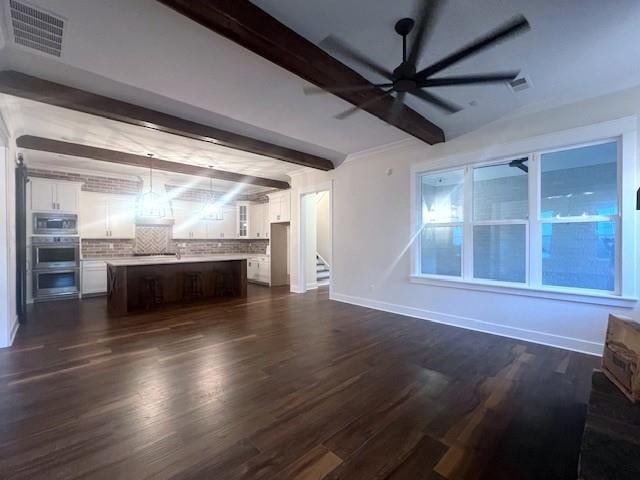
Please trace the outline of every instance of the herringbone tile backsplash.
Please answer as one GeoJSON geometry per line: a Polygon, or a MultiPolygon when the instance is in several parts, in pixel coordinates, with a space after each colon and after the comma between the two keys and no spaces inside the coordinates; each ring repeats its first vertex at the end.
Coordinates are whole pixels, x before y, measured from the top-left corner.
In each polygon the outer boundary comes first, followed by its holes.
{"type": "Polygon", "coordinates": [[[171,244],[172,230],[172,226],[136,226],[135,253],[150,254],[171,253],[175,251],[175,246],[171,244]]]}

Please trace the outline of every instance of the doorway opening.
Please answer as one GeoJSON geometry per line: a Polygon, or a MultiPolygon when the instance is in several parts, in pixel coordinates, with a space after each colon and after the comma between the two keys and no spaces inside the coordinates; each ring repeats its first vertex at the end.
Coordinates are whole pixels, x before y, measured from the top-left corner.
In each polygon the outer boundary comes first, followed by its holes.
{"type": "Polygon", "coordinates": [[[303,292],[321,287],[331,286],[332,278],[332,217],[331,192],[330,188],[322,188],[303,193],[300,198],[300,267],[299,290],[303,292]]]}

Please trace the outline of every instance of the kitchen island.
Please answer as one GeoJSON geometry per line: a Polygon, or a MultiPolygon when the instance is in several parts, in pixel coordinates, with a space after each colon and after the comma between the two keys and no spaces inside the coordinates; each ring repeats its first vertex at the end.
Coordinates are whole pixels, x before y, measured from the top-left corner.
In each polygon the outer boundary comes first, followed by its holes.
{"type": "Polygon", "coordinates": [[[131,312],[154,308],[162,305],[181,302],[187,303],[222,297],[246,297],[247,289],[247,255],[211,255],[207,256],[185,257],[164,256],[131,258],[110,260],[106,262],[108,287],[107,293],[108,311],[110,315],[121,316],[131,312]]]}

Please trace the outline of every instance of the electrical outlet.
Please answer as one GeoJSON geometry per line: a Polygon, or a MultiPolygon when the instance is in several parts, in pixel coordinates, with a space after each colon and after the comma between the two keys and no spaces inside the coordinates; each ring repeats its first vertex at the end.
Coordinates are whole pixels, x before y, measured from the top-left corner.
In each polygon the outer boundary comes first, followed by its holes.
{"type": "Polygon", "coordinates": [[[222,243],[220,242],[218,242],[217,245],[217,247],[222,247],[222,243]]]}
{"type": "Polygon", "coordinates": [[[113,243],[109,243],[108,245],[108,249],[111,250],[115,249],[114,248],[114,244],[113,243]]]}

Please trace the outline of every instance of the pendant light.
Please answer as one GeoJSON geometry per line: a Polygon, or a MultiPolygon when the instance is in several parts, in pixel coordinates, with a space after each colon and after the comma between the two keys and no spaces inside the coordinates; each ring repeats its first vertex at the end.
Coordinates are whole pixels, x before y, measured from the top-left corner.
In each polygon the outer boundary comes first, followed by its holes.
{"type": "Polygon", "coordinates": [[[149,163],[149,191],[146,192],[139,195],[137,199],[137,212],[138,216],[143,217],[164,218],[166,214],[165,202],[163,196],[153,191],[153,154],[148,154],[150,160],[149,163]]]}
{"type": "Polygon", "coordinates": [[[210,220],[221,221],[223,220],[223,209],[221,204],[216,200],[213,189],[213,170],[212,166],[209,166],[210,171],[209,178],[209,196],[208,200],[205,204],[203,210],[205,218],[210,220]]]}

